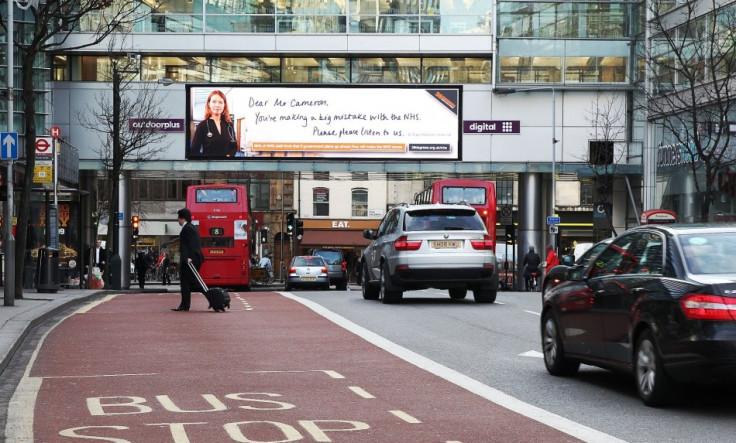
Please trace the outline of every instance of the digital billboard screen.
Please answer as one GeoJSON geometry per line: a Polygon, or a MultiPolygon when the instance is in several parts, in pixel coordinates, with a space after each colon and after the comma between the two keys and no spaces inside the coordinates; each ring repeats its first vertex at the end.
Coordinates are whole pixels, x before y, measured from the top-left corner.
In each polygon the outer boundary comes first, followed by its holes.
{"type": "Polygon", "coordinates": [[[413,160],[461,160],[461,86],[408,87],[283,86],[207,85],[187,85],[187,129],[186,158],[207,160],[270,159],[277,157],[289,159],[332,159],[371,160],[380,159],[413,160]]]}

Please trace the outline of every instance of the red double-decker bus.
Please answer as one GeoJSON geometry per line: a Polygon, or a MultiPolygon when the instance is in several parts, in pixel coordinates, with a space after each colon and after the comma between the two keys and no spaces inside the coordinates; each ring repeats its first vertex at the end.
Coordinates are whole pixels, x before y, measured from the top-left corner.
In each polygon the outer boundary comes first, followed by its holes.
{"type": "Polygon", "coordinates": [[[205,260],[200,271],[201,276],[207,285],[235,288],[250,290],[250,256],[252,232],[251,214],[247,189],[242,185],[212,184],[188,186],[186,204],[192,215],[192,223],[198,226],[202,244],[202,250],[205,260]]]}
{"type": "Polygon", "coordinates": [[[445,179],[435,181],[421,192],[415,195],[414,202],[418,204],[437,203],[467,203],[475,208],[485,223],[489,236],[494,242],[494,251],[496,242],[496,209],[497,211],[495,183],[488,181],[469,179],[445,179]]]}

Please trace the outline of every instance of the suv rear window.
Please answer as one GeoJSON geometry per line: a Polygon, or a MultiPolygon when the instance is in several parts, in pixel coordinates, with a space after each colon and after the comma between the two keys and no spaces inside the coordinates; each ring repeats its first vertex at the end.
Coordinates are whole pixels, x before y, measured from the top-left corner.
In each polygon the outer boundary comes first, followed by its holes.
{"type": "Polygon", "coordinates": [[[328,265],[341,264],[342,259],[342,255],[340,251],[322,250],[314,250],[312,255],[317,255],[322,257],[328,265]]]}
{"type": "Polygon", "coordinates": [[[424,210],[410,211],[406,213],[404,222],[405,231],[421,231],[444,230],[484,230],[485,228],[479,216],[474,211],[462,210],[424,210]]]}

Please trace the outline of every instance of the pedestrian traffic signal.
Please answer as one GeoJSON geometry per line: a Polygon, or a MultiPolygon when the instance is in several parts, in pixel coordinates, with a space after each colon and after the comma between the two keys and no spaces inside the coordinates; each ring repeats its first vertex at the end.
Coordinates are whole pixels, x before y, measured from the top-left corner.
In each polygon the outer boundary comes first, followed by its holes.
{"type": "Polygon", "coordinates": [[[131,223],[132,230],[132,234],[134,238],[137,238],[139,234],[139,223],[140,219],[139,216],[132,216],[131,223]]]}
{"type": "Polygon", "coordinates": [[[303,236],[304,231],[303,226],[303,220],[299,219],[298,218],[295,222],[296,230],[296,234],[298,238],[302,238],[300,237],[303,236]]]}
{"type": "Polygon", "coordinates": [[[287,214],[286,223],[286,229],[288,234],[292,234],[294,232],[295,228],[295,213],[289,213],[287,214]]]}
{"type": "Polygon", "coordinates": [[[266,227],[260,229],[260,239],[261,243],[266,243],[268,240],[268,228],[266,227]]]}
{"type": "Polygon", "coordinates": [[[515,240],[515,230],[513,225],[507,225],[505,228],[505,238],[507,243],[513,243],[515,240]]]}

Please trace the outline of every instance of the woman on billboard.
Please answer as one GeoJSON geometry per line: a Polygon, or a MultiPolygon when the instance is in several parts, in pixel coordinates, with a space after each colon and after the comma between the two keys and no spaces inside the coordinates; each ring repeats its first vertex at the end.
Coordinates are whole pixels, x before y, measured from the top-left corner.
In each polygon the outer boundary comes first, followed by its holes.
{"type": "Polygon", "coordinates": [[[209,95],[205,107],[204,119],[196,127],[190,149],[190,157],[223,158],[234,158],[237,152],[237,139],[225,94],[219,90],[213,90],[209,95]]]}

